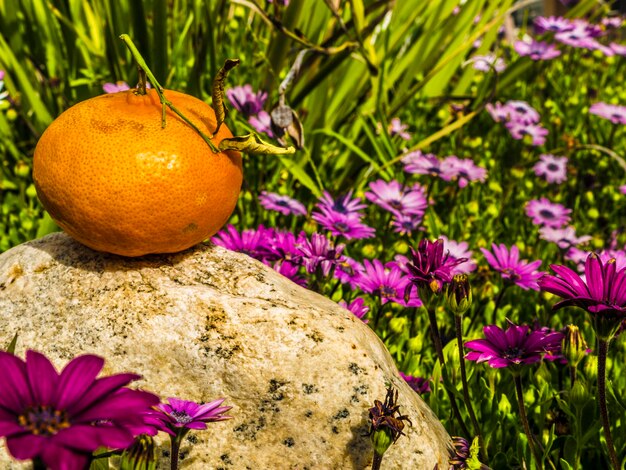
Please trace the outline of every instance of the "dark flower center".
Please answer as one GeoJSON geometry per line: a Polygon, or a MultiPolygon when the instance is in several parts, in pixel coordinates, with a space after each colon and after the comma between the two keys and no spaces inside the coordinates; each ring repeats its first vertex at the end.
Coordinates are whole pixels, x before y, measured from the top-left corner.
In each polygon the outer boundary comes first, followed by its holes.
{"type": "Polygon", "coordinates": [[[549,210],[547,209],[543,209],[539,211],[539,215],[544,218],[548,219],[552,219],[555,218],[555,214],[549,210]]]}
{"type": "Polygon", "coordinates": [[[187,424],[193,421],[193,418],[187,413],[183,411],[174,411],[170,412],[170,414],[178,423],[183,424],[187,424]]]}
{"type": "Polygon", "coordinates": [[[521,359],[522,356],[524,352],[522,348],[516,347],[508,347],[504,352],[503,357],[507,359],[521,359]]]}
{"type": "Polygon", "coordinates": [[[396,209],[400,209],[404,206],[403,205],[402,201],[395,199],[391,199],[393,200],[389,200],[388,203],[392,208],[396,209]]]}
{"type": "Polygon", "coordinates": [[[344,233],[348,232],[350,228],[348,224],[344,222],[338,222],[334,224],[334,226],[339,232],[344,233]]]}
{"type": "Polygon", "coordinates": [[[560,170],[559,169],[558,165],[554,164],[555,163],[551,163],[547,165],[547,169],[554,172],[558,170],[560,170]]]}
{"type": "Polygon", "coordinates": [[[520,279],[521,277],[514,269],[510,268],[505,268],[501,270],[502,274],[507,275],[509,279],[513,280],[514,281],[520,279]]]}
{"type": "Polygon", "coordinates": [[[289,207],[289,202],[281,199],[282,200],[275,200],[274,203],[279,206],[285,207],[289,207]]]}
{"type": "Polygon", "coordinates": [[[386,285],[380,285],[379,288],[380,296],[386,298],[392,298],[397,296],[397,290],[390,286],[386,285]]]}
{"type": "Polygon", "coordinates": [[[70,423],[67,415],[64,411],[60,411],[48,406],[37,405],[26,409],[22,414],[18,416],[18,423],[27,430],[31,432],[35,435],[54,435],[60,430],[70,427],[70,423]]]}

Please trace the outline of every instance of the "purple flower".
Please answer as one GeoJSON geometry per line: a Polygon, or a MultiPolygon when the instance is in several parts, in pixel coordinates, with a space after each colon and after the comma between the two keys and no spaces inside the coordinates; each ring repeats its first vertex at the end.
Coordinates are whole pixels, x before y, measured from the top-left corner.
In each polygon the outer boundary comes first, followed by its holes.
{"type": "Polygon", "coordinates": [[[312,233],[310,241],[303,231],[298,237],[296,246],[302,257],[303,263],[308,273],[314,273],[319,269],[324,276],[328,276],[332,268],[343,261],[344,256],[342,254],[345,245],[340,244],[335,247],[331,241],[324,235],[317,233],[312,233]]]}
{"type": "Polygon", "coordinates": [[[274,230],[261,225],[256,229],[249,229],[245,230],[240,233],[233,225],[228,225],[226,228],[220,231],[212,238],[212,242],[216,245],[221,246],[232,251],[244,253],[256,259],[263,260],[271,253],[270,242],[274,235],[274,230]]]}
{"type": "Polygon", "coordinates": [[[505,105],[509,111],[509,120],[516,122],[530,124],[537,124],[540,120],[540,114],[531,106],[527,102],[519,100],[508,100],[505,105]]]}
{"type": "Polygon", "coordinates": [[[406,131],[408,129],[408,125],[402,124],[399,118],[395,117],[391,121],[389,125],[389,132],[391,136],[399,135],[402,139],[407,140],[411,140],[411,134],[406,131]]]}
{"type": "Polygon", "coordinates": [[[115,93],[123,91],[126,91],[130,89],[129,85],[126,82],[122,81],[118,81],[114,83],[109,82],[104,84],[102,88],[105,93],[115,93]]]}
{"type": "Polygon", "coordinates": [[[528,263],[528,260],[519,260],[519,250],[516,245],[513,245],[510,250],[503,244],[497,245],[493,242],[492,246],[493,254],[482,247],[481,250],[487,261],[493,269],[501,273],[502,278],[511,281],[523,289],[539,290],[538,281],[543,274],[535,269],[541,265],[541,259],[528,263]]]}
{"type": "Polygon", "coordinates": [[[559,32],[553,37],[558,41],[569,46],[577,48],[591,49],[592,50],[597,48],[598,43],[594,38],[602,34],[602,30],[598,26],[590,24],[584,20],[576,19],[571,22],[572,28],[566,31],[559,32]]]}
{"type": "Polygon", "coordinates": [[[446,175],[449,178],[458,178],[458,183],[460,188],[466,187],[469,182],[477,181],[484,182],[487,175],[487,170],[474,164],[473,160],[469,159],[460,159],[453,155],[445,158],[441,165],[442,173],[446,175]]]}
{"type": "Polygon", "coordinates": [[[605,263],[610,261],[615,262],[617,272],[618,271],[626,267],[626,251],[622,250],[617,250],[611,249],[609,250],[604,250],[599,253],[600,260],[605,263]]]}
{"type": "Polygon", "coordinates": [[[267,237],[268,237],[265,242],[262,255],[265,260],[270,261],[285,261],[295,265],[299,264],[301,255],[296,246],[296,238],[294,234],[286,231],[273,230],[266,233],[267,237]]]}
{"type": "Polygon", "coordinates": [[[403,215],[395,215],[392,220],[393,231],[402,235],[408,235],[419,229],[423,218],[422,214],[405,214],[403,215]]]}
{"type": "Polygon", "coordinates": [[[511,121],[506,123],[506,127],[514,139],[519,140],[524,139],[525,136],[531,136],[531,144],[534,146],[539,146],[544,144],[546,139],[545,136],[549,133],[547,129],[543,128],[541,125],[532,123],[526,123],[519,121],[511,121]]]}
{"type": "Polygon", "coordinates": [[[356,289],[361,276],[364,271],[363,266],[357,261],[345,255],[337,264],[334,273],[334,277],[339,280],[343,284],[349,284],[352,290],[356,289]]]}
{"type": "Polygon", "coordinates": [[[539,362],[546,352],[555,350],[561,343],[564,334],[558,332],[546,333],[540,330],[531,331],[527,325],[519,326],[510,323],[506,332],[495,325],[490,325],[483,328],[485,338],[466,342],[464,347],[473,350],[466,354],[465,358],[479,363],[486,362],[493,368],[503,368],[511,366],[515,367],[539,362]]]}
{"type": "Polygon", "coordinates": [[[603,102],[593,103],[589,109],[590,113],[601,117],[610,120],[614,124],[626,124],[626,106],[622,106],[609,104],[603,102]]]}
{"type": "Polygon", "coordinates": [[[132,444],[134,436],[131,428],[144,426],[143,414],[148,412],[160,401],[157,396],[147,392],[125,388],[127,384],[141,377],[135,374],[121,374],[96,378],[104,366],[104,359],[93,355],[78,356],[68,363],[60,374],[43,354],[29,350],[24,361],[9,353],[0,351],[0,437],[5,437],[8,452],[17,460],[41,459],[47,467],[53,470],[85,468],[93,451],[100,447],[123,449],[132,444]]]}
{"type": "Polygon", "coordinates": [[[306,215],[307,211],[305,207],[301,202],[286,195],[282,195],[265,191],[262,191],[259,200],[264,209],[277,211],[285,215],[293,214],[296,215],[306,215]]]}
{"type": "Polygon", "coordinates": [[[561,52],[557,49],[555,45],[544,42],[532,40],[528,42],[518,40],[514,44],[514,48],[520,56],[529,56],[533,61],[542,60],[549,60],[560,56],[561,52]]]}
{"type": "Polygon", "coordinates": [[[567,180],[567,167],[568,157],[560,157],[549,154],[542,154],[539,156],[540,161],[535,164],[533,168],[536,175],[539,176],[544,177],[546,182],[560,184],[567,180]]]}
{"type": "MultiPolygon", "coordinates": [[[[421,174],[441,177],[445,179],[441,168],[442,163],[435,154],[423,154],[420,150],[413,152],[406,155],[401,159],[404,164],[404,170],[409,173],[416,174],[421,174]]],[[[450,178],[446,179],[449,181],[450,178]]]]}
{"type": "Polygon", "coordinates": [[[473,64],[473,68],[480,71],[487,72],[491,71],[492,67],[498,73],[503,72],[506,68],[506,64],[502,58],[497,57],[493,54],[488,54],[486,55],[479,55],[473,56],[470,60],[473,64]]]}
{"type": "Polygon", "coordinates": [[[618,189],[621,194],[625,194],[626,196],[626,185],[620,185],[618,189]]]}
{"type": "Polygon", "coordinates": [[[614,16],[612,17],[606,17],[602,18],[601,23],[603,25],[608,29],[609,28],[614,28],[616,29],[621,27],[624,21],[623,17],[618,16],[614,16]]]}
{"type": "Polygon", "coordinates": [[[471,258],[473,253],[472,251],[468,249],[468,243],[464,241],[462,242],[458,242],[453,240],[449,240],[447,237],[443,235],[439,238],[443,240],[443,249],[445,254],[446,252],[450,260],[461,260],[463,261],[453,267],[451,271],[451,275],[460,274],[468,274],[476,269],[476,262],[471,258]]]}
{"type": "Polygon", "coordinates": [[[406,266],[411,276],[410,280],[412,284],[407,288],[407,294],[410,293],[411,285],[415,285],[419,288],[429,288],[432,292],[437,294],[441,292],[444,284],[450,282],[452,278],[452,270],[457,266],[467,260],[464,258],[458,259],[454,259],[446,252],[444,256],[444,242],[441,238],[434,242],[427,239],[422,239],[419,244],[417,251],[411,248],[411,261],[406,266]]]}
{"type": "Polygon", "coordinates": [[[428,205],[423,188],[417,183],[410,187],[404,186],[395,179],[388,183],[381,179],[369,184],[370,191],[365,193],[366,198],[384,209],[399,217],[407,214],[423,215],[428,205]]]}
{"type": "Polygon", "coordinates": [[[408,375],[400,372],[400,376],[404,379],[411,388],[420,395],[422,395],[426,393],[431,392],[430,383],[428,379],[420,377],[408,375]]]}
{"type": "Polygon", "coordinates": [[[591,240],[592,236],[587,236],[577,237],[575,229],[573,226],[569,226],[562,228],[555,228],[547,226],[544,226],[539,229],[539,234],[541,239],[551,242],[556,243],[559,248],[564,249],[568,249],[573,246],[585,243],[591,240]]]}
{"type": "Polygon", "coordinates": [[[279,261],[272,266],[275,271],[291,280],[293,282],[303,287],[307,287],[307,280],[303,277],[299,275],[299,266],[290,262],[286,261],[279,261]]]}
{"type": "Polygon", "coordinates": [[[555,228],[559,228],[569,223],[571,219],[569,215],[572,211],[560,204],[554,203],[543,197],[538,200],[532,200],[527,203],[525,209],[527,216],[531,217],[533,224],[547,226],[555,228]]]}
{"type": "Polygon", "coordinates": [[[249,117],[248,122],[256,131],[260,133],[264,133],[271,138],[275,138],[281,136],[282,132],[275,133],[272,124],[271,117],[266,111],[262,110],[255,116],[249,117]]]}
{"type": "Polygon", "coordinates": [[[539,280],[541,289],[561,297],[563,300],[554,305],[553,309],[558,309],[567,306],[577,306],[593,314],[600,314],[604,316],[616,316],[622,318],[626,315],[626,268],[617,269],[615,258],[603,262],[597,254],[591,252],[586,260],[584,270],[584,281],[578,274],[568,267],[560,265],[550,265],[556,276],[546,275],[539,280]]]}
{"type": "Polygon", "coordinates": [[[358,318],[362,320],[366,323],[369,321],[363,320],[363,318],[367,313],[371,309],[366,305],[364,303],[364,298],[357,298],[348,304],[343,300],[339,301],[339,305],[340,305],[354,314],[358,318]]]}
{"type": "Polygon", "coordinates": [[[559,33],[571,30],[574,26],[571,21],[565,18],[552,16],[548,17],[543,17],[539,16],[534,19],[535,25],[539,33],[550,32],[559,33]]]}
{"type": "Polygon", "coordinates": [[[313,212],[311,217],[334,236],[342,236],[348,240],[371,238],[375,236],[375,229],[361,222],[361,217],[355,213],[346,214],[333,211],[322,210],[321,212],[313,212]]]}
{"type": "Polygon", "coordinates": [[[615,43],[613,42],[609,44],[610,49],[612,50],[615,55],[618,55],[623,57],[626,56],[626,45],[615,43]]]}
{"type": "Polygon", "coordinates": [[[352,198],[353,191],[351,189],[349,192],[337,198],[333,198],[328,192],[324,191],[324,192],[316,206],[318,208],[324,212],[337,212],[343,214],[357,214],[362,217],[360,211],[368,206],[359,198],[352,198]]]}
{"type": "Polygon", "coordinates": [[[247,85],[234,87],[226,91],[226,95],[232,106],[246,117],[257,115],[262,110],[268,95],[267,92],[260,91],[256,93],[254,93],[250,84],[245,84],[247,85]]]}
{"type": "Polygon", "coordinates": [[[403,295],[409,283],[409,279],[404,274],[394,263],[388,263],[384,265],[381,261],[375,260],[371,262],[365,259],[364,264],[365,271],[361,274],[358,284],[361,289],[367,293],[379,296],[382,304],[392,301],[404,306],[421,306],[420,300],[414,297],[407,301],[405,300],[403,295]]]}
{"type": "Polygon", "coordinates": [[[205,404],[169,397],[167,403],[162,403],[157,405],[157,409],[162,412],[162,419],[169,428],[175,431],[181,428],[200,430],[206,429],[206,423],[211,422],[227,420],[233,417],[222,414],[233,408],[229,406],[220,406],[226,399],[221,398],[205,404]]]}

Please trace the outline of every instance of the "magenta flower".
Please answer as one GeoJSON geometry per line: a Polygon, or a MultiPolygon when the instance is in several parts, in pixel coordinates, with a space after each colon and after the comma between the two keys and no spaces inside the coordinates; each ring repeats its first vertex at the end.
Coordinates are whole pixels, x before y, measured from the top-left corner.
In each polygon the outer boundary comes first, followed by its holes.
{"type": "Polygon", "coordinates": [[[508,122],[511,111],[508,105],[498,102],[494,103],[496,104],[488,103],[485,108],[491,116],[495,122],[508,122]]]}
{"type": "Polygon", "coordinates": [[[511,135],[516,140],[522,140],[526,136],[530,136],[531,144],[534,146],[539,146],[544,144],[546,140],[546,136],[549,132],[539,124],[520,122],[522,121],[510,121],[506,123],[506,127],[511,135]]]}
{"type": "Polygon", "coordinates": [[[389,125],[389,132],[391,136],[399,135],[403,140],[411,140],[411,134],[407,132],[408,125],[402,124],[400,118],[394,117],[391,121],[389,125]]]}
{"type": "Polygon", "coordinates": [[[535,25],[539,33],[549,32],[558,33],[568,31],[574,28],[574,26],[571,21],[565,18],[552,16],[546,17],[539,16],[534,19],[535,25]]]}
{"type": "Polygon", "coordinates": [[[126,82],[122,81],[118,81],[114,83],[112,83],[108,82],[104,84],[102,88],[105,93],[115,93],[123,91],[126,91],[130,89],[130,87],[126,82]]]}
{"type": "Polygon", "coordinates": [[[420,395],[422,395],[426,393],[431,392],[430,383],[428,379],[420,377],[408,375],[401,372],[400,371],[400,375],[414,391],[420,395]]]}
{"type": "Polygon", "coordinates": [[[439,238],[443,240],[443,250],[451,260],[463,260],[451,269],[451,275],[460,274],[468,274],[476,269],[476,263],[472,258],[473,252],[468,248],[469,246],[467,242],[458,242],[453,240],[449,240],[447,237],[443,235],[439,238]]]}
{"type": "Polygon", "coordinates": [[[332,236],[341,236],[349,240],[371,238],[375,236],[375,229],[365,224],[361,220],[361,216],[355,213],[346,214],[334,211],[329,211],[321,209],[321,212],[312,212],[312,218],[320,224],[325,229],[331,232],[332,236]]]}
{"type": "Polygon", "coordinates": [[[458,183],[460,188],[466,187],[469,182],[477,181],[484,182],[487,176],[487,169],[478,166],[470,159],[460,159],[453,155],[445,158],[441,165],[442,173],[451,179],[458,178],[458,183]]]}
{"type": "Polygon", "coordinates": [[[485,55],[479,55],[473,56],[470,60],[473,64],[473,69],[485,72],[491,71],[492,67],[497,73],[503,72],[506,68],[506,64],[502,58],[497,57],[493,54],[489,54],[485,55]]]}
{"type": "Polygon", "coordinates": [[[262,109],[257,115],[249,117],[248,122],[256,131],[260,133],[264,133],[271,138],[275,138],[279,137],[283,134],[282,130],[272,125],[271,115],[262,109]]]}
{"type": "Polygon", "coordinates": [[[367,313],[371,309],[364,303],[364,299],[359,297],[355,299],[351,302],[349,304],[343,300],[338,301],[340,305],[354,314],[357,318],[362,319],[364,323],[368,323],[368,320],[363,320],[363,318],[367,313]]]}
{"type": "Polygon", "coordinates": [[[525,209],[527,216],[532,219],[533,224],[547,226],[555,228],[559,228],[569,223],[571,219],[569,215],[572,211],[560,204],[554,203],[543,197],[538,200],[532,200],[527,203],[525,209]]]}
{"type": "Polygon", "coordinates": [[[434,242],[427,239],[422,239],[419,244],[417,250],[411,249],[411,262],[407,263],[406,267],[411,275],[410,279],[411,283],[406,290],[406,294],[410,293],[412,285],[422,288],[429,288],[433,293],[440,294],[444,284],[451,282],[452,277],[452,271],[456,266],[468,260],[464,258],[458,259],[454,259],[446,252],[444,255],[444,242],[441,238],[434,242]]]}
{"type": "Polygon", "coordinates": [[[261,225],[256,229],[249,229],[245,230],[240,233],[233,225],[228,225],[226,228],[220,231],[211,239],[214,244],[233,251],[244,253],[256,259],[263,260],[271,254],[270,241],[274,235],[274,229],[268,228],[261,225]]]}
{"type": "Polygon", "coordinates": [[[482,247],[481,250],[487,261],[493,269],[501,273],[502,278],[512,282],[525,290],[539,290],[538,280],[542,277],[542,273],[536,270],[541,264],[541,260],[537,260],[529,263],[528,260],[519,260],[519,250],[516,245],[513,245],[510,250],[503,244],[497,245],[493,242],[492,246],[493,254],[482,247]]]}
{"type": "Polygon", "coordinates": [[[541,239],[551,242],[556,243],[559,248],[564,249],[568,249],[573,246],[585,243],[591,240],[592,236],[585,236],[577,237],[575,228],[573,226],[569,226],[562,228],[555,228],[547,226],[544,226],[539,229],[539,234],[541,239]]]}
{"type": "Polygon", "coordinates": [[[442,163],[435,154],[423,154],[420,150],[409,153],[402,158],[402,161],[404,165],[404,170],[409,173],[416,174],[420,174],[443,177],[441,167],[442,163]]]}
{"type": "Polygon", "coordinates": [[[299,274],[300,267],[297,265],[287,261],[278,261],[272,266],[274,270],[285,277],[289,279],[293,282],[303,287],[307,287],[308,284],[305,278],[299,274]]]}
{"type": "Polygon", "coordinates": [[[624,57],[626,57],[626,45],[613,42],[609,44],[610,49],[613,51],[614,55],[618,55],[624,57]]]}
{"type": "Polygon", "coordinates": [[[343,284],[349,284],[352,290],[354,290],[358,287],[358,283],[364,270],[363,266],[357,261],[347,256],[343,256],[341,260],[336,265],[334,273],[334,277],[339,280],[343,284]]]}
{"type": "Polygon", "coordinates": [[[527,325],[519,326],[510,323],[506,332],[495,325],[490,325],[483,328],[485,338],[466,342],[464,347],[473,350],[466,354],[465,358],[479,363],[486,362],[493,368],[517,367],[538,362],[549,351],[553,351],[560,346],[563,336],[560,332],[547,333],[540,330],[531,331],[527,325]]]}
{"type": "Polygon", "coordinates": [[[556,276],[544,275],[540,281],[541,289],[561,297],[563,300],[554,305],[553,309],[558,309],[567,306],[577,306],[593,314],[600,314],[604,316],[617,316],[622,318],[626,316],[626,268],[616,269],[615,258],[603,262],[597,254],[591,253],[586,259],[584,271],[585,280],[568,267],[560,265],[550,265],[556,276]]]}
{"type": "Polygon", "coordinates": [[[171,397],[167,399],[169,403],[161,403],[156,406],[162,413],[162,419],[169,428],[176,432],[180,428],[199,430],[207,429],[206,423],[227,420],[233,417],[222,414],[233,408],[229,406],[219,406],[225,401],[224,397],[205,404],[201,404],[194,402],[171,397]]]}
{"type": "Polygon", "coordinates": [[[324,276],[328,276],[333,268],[338,264],[342,262],[344,257],[342,253],[346,245],[340,244],[335,247],[333,243],[324,235],[317,233],[312,233],[310,241],[302,231],[298,237],[296,246],[302,257],[303,263],[308,273],[314,273],[319,269],[324,276]]]}
{"type": "Polygon", "coordinates": [[[299,201],[286,195],[282,195],[265,191],[262,191],[259,200],[264,209],[277,211],[285,215],[293,214],[296,215],[306,215],[307,211],[304,205],[299,201]]]}
{"type": "Polygon", "coordinates": [[[532,40],[530,42],[522,41],[515,41],[514,46],[515,51],[521,56],[529,56],[533,61],[542,60],[549,60],[560,56],[561,52],[557,49],[555,45],[545,42],[532,40]]]}
{"type": "Polygon", "coordinates": [[[268,261],[285,261],[295,265],[299,264],[301,255],[296,245],[296,237],[292,232],[275,230],[267,233],[268,237],[264,246],[263,258],[268,261]]]}
{"type": "Polygon", "coordinates": [[[132,444],[134,436],[131,428],[144,426],[143,415],[160,401],[156,395],[143,391],[129,389],[124,386],[141,377],[135,374],[121,374],[96,378],[104,366],[104,359],[93,355],[78,356],[68,363],[60,374],[43,354],[29,350],[24,361],[9,353],[0,351],[0,437],[5,437],[8,451],[17,460],[41,459],[50,470],[80,469],[86,467],[93,452],[100,447],[123,449],[132,444]]]}
{"type": "Polygon", "coordinates": [[[349,192],[334,199],[328,192],[325,191],[315,206],[324,212],[337,212],[343,214],[356,214],[362,217],[361,210],[368,206],[359,198],[352,198],[353,191],[351,189],[349,192]]]}
{"type": "Polygon", "coordinates": [[[540,161],[535,164],[533,168],[536,175],[545,178],[546,182],[560,184],[567,180],[567,167],[568,157],[560,157],[549,154],[543,154],[539,156],[540,161]]]}
{"type": "Polygon", "coordinates": [[[601,28],[596,25],[593,25],[582,19],[571,20],[572,27],[569,30],[556,33],[554,37],[557,41],[572,47],[592,50],[597,48],[598,43],[594,38],[602,34],[601,28]]]}
{"type": "Polygon", "coordinates": [[[255,94],[250,84],[246,84],[246,85],[234,87],[226,91],[226,95],[232,106],[246,117],[257,115],[262,110],[268,95],[267,92],[260,91],[255,94]]]}
{"type": "Polygon", "coordinates": [[[421,306],[420,300],[416,297],[406,300],[403,295],[409,283],[409,279],[404,274],[395,264],[391,263],[384,264],[378,260],[371,262],[365,259],[364,264],[364,271],[361,275],[358,284],[361,289],[367,293],[379,296],[382,304],[392,301],[404,306],[421,306]]]}
{"type": "Polygon", "coordinates": [[[379,206],[395,215],[399,216],[411,214],[418,215],[423,215],[428,205],[423,188],[418,184],[408,187],[395,180],[388,183],[381,179],[371,183],[369,185],[371,191],[365,193],[366,198],[379,206]]]}
{"type": "Polygon", "coordinates": [[[402,235],[409,235],[418,230],[420,226],[423,219],[422,214],[407,214],[403,215],[395,215],[392,220],[392,225],[394,232],[398,233],[402,235]]]}
{"type": "Polygon", "coordinates": [[[626,124],[626,106],[622,106],[609,104],[603,102],[593,103],[589,109],[590,113],[609,120],[614,124],[626,124]]]}
{"type": "Polygon", "coordinates": [[[516,122],[530,124],[537,124],[540,120],[540,114],[531,106],[527,102],[519,100],[509,100],[505,104],[509,111],[509,120],[516,122]]]}

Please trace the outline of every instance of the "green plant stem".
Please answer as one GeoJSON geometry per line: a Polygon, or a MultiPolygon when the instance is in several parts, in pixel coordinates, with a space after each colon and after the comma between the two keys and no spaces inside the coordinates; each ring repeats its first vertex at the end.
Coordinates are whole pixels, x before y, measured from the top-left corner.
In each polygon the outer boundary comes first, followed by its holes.
{"type": "Polygon", "coordinates": [[[500,291],[497,296],[495,302],[494,310],[492,316],[491,324],[495,324],[497,319],[497,312],[505,292],[511,284],[510,285],[507,281],[505,283],[500,291]]]}
{"type": "MultiPolygon", "coordinates": [[[[430,327],[437,354],[442,370],[443,375],[445,372],[445,360],[442,343],[438,327],[436,316],[434,309],[430,307],[425,307],[428,313],[430,327]]],[[[450,401],[453,412],[462,432],[467,437],[471,436],[463,420],[455,398],[451,391],[444,387],[445,388],[450,401]]]]}
{"type": "Polygon", "coordinates": [[[380,470],[383,457],[383,455],[379,454],[375,451],[374,452],[374,456],[372,465],[371,470],[380,470]]]}
{"type": "Polygon", "coordinates": [[[471,420],[475,435],[478,437],[479,441],[481,455],[484,461],[487,461],[486,451],[478,422],[471,403],[464,359],[463,349],[462,328],[462,315],[455,315],[455,325],[457,344],[459,351],[460,370],[461,374],[463,395],[466,407],[471,420]]]}
{"type": "Polygon", "coordinates": [[[198,133],[209,146],[214,153],[220,153],[219,149],[212,143],[211,138],[204,133],[192,122],[185,116],[168,100],[165,97],[163,88],[157,80],[138,50],[130,37],[126,34],[123,34],[118,37],[125,43],[138,66],[145,73],[159,97],[160,102],[162,106],[162,128],[165,128],[166,124],[166,107],[167,107],[198,133]]]}
{"type": "Polygon", "coordinates": [[[610,427],[606,398],[606,360],[609,340],[598,338],[598,398],[603,429],[611,464],[614,470],[619,470],[619,464],[612,438],[610,427]]]}
{"type": "Polygon", "coordinates": [[[523,391],[521,379],[521,375],[518,373],[514,373],[514,379],[517,399],[520,417],[532,454],[536,462],[538,470],[542,470],[542,459],[538,452],[535,441],[530,428],[523,399],[523,391]]]}

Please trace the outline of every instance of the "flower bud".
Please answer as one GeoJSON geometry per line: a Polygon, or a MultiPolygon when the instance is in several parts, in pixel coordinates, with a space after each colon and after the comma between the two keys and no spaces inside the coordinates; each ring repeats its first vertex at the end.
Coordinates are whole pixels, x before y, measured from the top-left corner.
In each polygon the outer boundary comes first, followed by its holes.
{"type": "Polygon", "coordinates": [[[587,354],[588,346],[578,327],[574,325],[568,325],[562,344],[562,351],[564,356],[572,367],[577,367],[578,365],[587,354]]]}
{"type": "Polygon", "coordinates": [[[446,294],[446,298],[448,306],[455,315],[462,315],[468,310],[472,302],[472,295],[471,288],[467,274],[456,274],[448,286],[446,294]]]}
{"type": "Polygon", "coordinates": [[[597,380],[598,372],[598,356],[589,354],[586,358],[583,369],[586,377],[588,380],[593,381],[597,380]]]}
{"type": "Polygon", "coordinates": [[[407,347],[409,351],[414,353],[418,353],[422,350],[423,344],[423,342],[420,336],[410,338],[407,342],[407,347]]]}
{"type": "Polygon", "coordinates": [[[375,431],[371,435],[371,441],[373,445],[374,449],[377,454],[382,456],[390,446],[393,442],[393,438],[392,433],[390,429],[386,427],[382,427],[375,431]]]}
{"type": "Polygon", "coordinates": [[[572,387],[569,393],[569,401],[577,408],[581,408],[588,402],[590,398],[590,394],[586,387],[582,384],[580,380],[577,380],[572,387]]]}
{"type": "Polygon", "coordinates": [[[152,437],[146,434],[142,434],[135,438],[134,443],[122,453],[120,460],[120,470],[134,470],[138,469],[145,470],[156,470],[156,461],[155,445],[152,437]]]}

